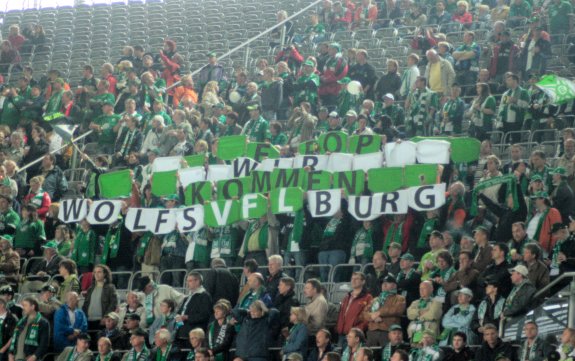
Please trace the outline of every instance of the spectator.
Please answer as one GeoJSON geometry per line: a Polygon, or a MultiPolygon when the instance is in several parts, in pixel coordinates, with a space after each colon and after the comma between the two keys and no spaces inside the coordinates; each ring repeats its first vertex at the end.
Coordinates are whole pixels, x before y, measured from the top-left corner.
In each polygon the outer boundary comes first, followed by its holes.
{"type": "Polygon", "coordinates": [[[21,257],[32,257],[41,253],[41,245],[45,240],[45,235],[42,221],[38,217],[37,208],[31,205],[27,205],[22,208],[22,220],[18,225],[13,239],[15,248],[21,257]]]}
{"type": "Polygon", "coordinates": [[[201,328],[197,328],[189,331],[189,344],[191,345],[191,349],[188,355],[188,359],[193,359],[197,353],[202,350],[205,343],[206,337],[205,333],[201,328]]]}
{"type": "MultiPolygon", "coordinates": [[[[362,85],[365,96],[370,99],[374,99],[374,87],[377,79],[375,69],[372,65],[368,63],[368,52],[364,49],[359,49],[356,54],[356,64],[350,67],[349,72],[349,76],[351,80],[359,81],[362,85]]],[[[394,72],[398,78],[397,74],[397,66],[394,72]]],[[[370,5],[372,9],[377,7],[374,5],[370,5]]],[[[357,11],[359,11],[362,7],[360,6],[357,11]]],[[[370,0],[362,0],[365,2],[370,0]]],[[[388,73],[390,67],[388,65],[388,73]]],[[[394,79],[398,81],[399,79],[394,79]]]]}
{"type": "Polygon", "coordinates": [[[470,304],[471,300],[473,297],[473,292],[468,288],[461,288],[457,293],[457,299],[458,303],[450,308],[447,313],[443,316],[442,323],[444,330],[441,336],[443,345],[449,345],[457,332],[463,332],[470,344],[475,344],[475,333],[473,332],[471,324],[475,316],[476,309],[474,305],[470,304]]]}
{"type": "Polygon", "coordinates": [[[489,243],[489,233],[488,229],[483,226],[480,226],[475,229],[473,233],[476,244],[475,255],[473,267],[481,273],[485,271],[492,259],[492,247],[489,243]]]}
{"type": "Polygon", "coordinates": [[[422,28],[427,22],[427,16],[423,10],[422,4],[416,3],[411,3],[409,11],[403,19],[404,25],[406,26],[422,28]]]}
{"type": "Polygon", "coordinates": [[[428,25],[438,25],[440,26],[448,24],[451,22],[451,15],[445,9],[445,4],[444,0],[438,0],[436,3],[436,7],[432,10],[430,15],[428,18],[428,25]]]}
{"type": "Polygon", "coordinates": [[[18,318],[12,313],[10,311],[5,300],[0,299],[0,318],[2,321],[0,325],[0,330],[1,334],[0,341],[3,349],[7,350],[1,354],[3,355],[0,358],[3,361],[8,361],[8,350],[11,344],[11,338],[16,329],[18,322],[18,318]]]}
{"type": "Polygon", "coordinates": [[[181,304],[181,302],[184,298],[184,295],[172,288],[171,286],[163,284],[156,284],[149,276],[145,276],[140,279],[138,290],[139,291],[144,293],[144,304],[146,317],[145,321],[147,325],[151,325],[154,321],[156,317],[160,317],[162,313],[161,308],[161,303],[165,300],[172,300],[175,312],[175,305],[181,304]]]}
{"type": "Polygon", "coordinates": [[[283,79],[275,77],[276,73],[274,67],[266,67],[263,72],[263,82],[260,90],[261,94],[262,115],[265,120],[270,121],[276,121],[277,117],[283,98],[283,79]]]}
{"type": "Polygon", "coordinates": [[[285,276],[280,279],[278,286],[278,293],[275,298],[273,302],[274,308],[278,310],[279,314],[279,318],[281,329],[288,328],[291,322],[290,319],[290,313],[293,308],[299,306],[300,304],[295,293],[295,282],[293,278],[285,276]]]}
{"type": "Polygon", "coordinates": [[[279,255],[273,255],[268,258],[268,276],[265,283],[266,291],[271,297],[272,302],[275,302],[275,300],[278,295],[278,287],[281,279],[288,276],[283,273],[282,267],[283,265],[283,258],[279,255]]]}
{"type": "Polygon", "coordinates": [[[529,243],[524,246],[523,252],[523,260],[525,264],[528,269],[528,277],[530,281],[535,287],[538,291],[542,289],[549,284],[549,270],[545,264],[541,260],[541,250],[539,246],[535,243],[529,243]]]}
{"type": "Polygon", "coordinates": [[[526,339],[521,345],[518,352],[519,360],[541,361],[545,360],[552,350],[551,346],[544,340],[538,336],[538,327],[537,323],[533,320],[529,320],[525,322],[524,329],[526,339]]]}
{"type": "Polygon", "coordinates": [[[547,192],[539,192],[530,197],[535,200],[535,211],[531,217],[527,220],[527,233],[528,237],[538,242],[543,251],[543,255],[546,259],[552,252],[555,241],[552,237],[552,226],[556,223],[561,223],[561,215],[557,209],[551,207],[547,192]]]}
{"type": "Polygon", "coordinates": [[[575,329],[571,328],[566,328],[562,333],[560,340],[562,343],[558,346],[557,351],[560,356],[560,360],[566,360],[571,357],[575,356],[575,329]]]}
{"type": "Polygon", "coordinates": [[[12,208],[13,200],[11,196],[7,195],[0,195],[0,227],[3,233],[7,235],[14,235],[16,229],[20,222],[20,217],[16,211],[12,208]]]}
{"type": "Polygon", "coordinates": [[[353,328],[346,334],[344,346],[342,354],[342,360],[356,360],[357,354],[359,350],[365,342],[365,336],[362,330],[358,328],[353,328]]]}
{"type": "Polygon", "coordinates": [[[148,335],[150,344],[154,344],[155,340],[156,332],[161,329],[165,329],[169,331],[170,335],[170,344],[175,340],[177,329],[176,322],[176,308],[177,304],[173,300],[169,299],[164,299],[160,304],[160,314],[154,320],[149,329],[149,333],[148,335]]]}
{"type": "Polygon", "coordinates": [[[18,52],[8,40],[3,40],[0,45],[0,74],[4,75],[4,76],[8,75],[12,65],[18,64],[20,61],[20,56],[18,52]]]}
{"type": "Polygon", "coordinates": [[[156,331],[153,338],[155,347],[151,350],[149,358],[150,360],[154,360],[159,359],[169,361],[178,361],[182,360],[182,356],[179,348],[170,341],[172,341],[172,337],[167,329],[161,329],[156,331]]]}
{"type": "Polygon", "coordinates": [[[69,292],[66,296],[66,303],[55,313],[54,320],[54,334],[53,339],[55,351],[60,352],[69,346],[73,346],[77,341],[80,336],[88,330],[88,326],[86,316],[82,310],[78,307],[79,295],[75,292],[69,292]]]}
{"type": "Polygon", "coordinates": [[[479,63],[481,52],[481,48],[475,41],[475,34],[470,31],[466,31],[463,37],[464,44],[457,47],[453,53],[453,58],[456,60],[455,67],[457,82],[459,84],[463,87],[462,95],[468,94],[467,89],[471,85],[476,81],[479,71],[479,63]]]}
{"type": "Polygon", "coordinates": [[[507,297],[512,287],[511,281],[509,274],[510,265],[508,261],[509,247],[504,243],[496,243],[491,249],[492,261],[482,273],[482,278],[495,278],[500,287],[503,296],[507,297]]]}
{"type": "Polygon", "coordinates": [[[436,334],[431,330],[426,329],[422,333],[422,337],[421,342],[417,343],[416,347],[411,350],[411,361],[422,361],[426,360],[437,361],[442,360],[443,356],[443,352],[436,343],[436,334]]]}
{"type": "Polygon", "coordinates": [[[80,222],[80,224],[77,229],[76,236],[74,240],[74,244],[71,256],[71,259],[75,262],[78,267],[78,272],[82,274],[88,272],[92,271],[94,265],[96,248],[97,237],[95,233],[91,228],[91,224],[85,219],[80,222]]]}
{"type": "MultiPolygon", "coordinates": [[[[111,314],[116,310],[118,305],[117,292],[114,284],[112,280],[112,276],[110,268],[108,266],[100,264],[95,266],[93,270],[93,281],[85,296],[82,308],[88,319],[89,329],[97,329],[101,327],[104,317],[111,314]]],[[[117,348],[115,344],[113,348],[117,348]]]]}
{"type": "Polygon", "coordinates": [[[321,329],[324,328],[328,310],[328,304],[321,290],[321,283],[316,279],[308,279],[303,290],[305,297],[310,300],[310,301],[305,307],[308,318],[307,322],[308,334],[314,334],[321,329]]]}
{"type": "Polygon", "coordinates": [[[49,208],[51,204],[51,199],[49,193],[44,191],[42,187],[44,183],[44,176],[37,176],[30,179],[30,189],[28,194],[23,201],[24,205],[29,205],[33,206],[36,210],[37,215],[43,220],[44,220],[48,212],[49,208]]]}
{"type": "MultiPolygon", "coordinates": [[[[333,10],[332,12],[333,16],[330,23],[330,31],[333,32],[343,31],[347,30],[350,26],[352,21],[353,13],[353,9],[347,6],[343,6],[341,1],[335,1],[333,4],[333,10]]],[[[320,69],[323,70],[323,68],[320,69]]]]}
{"type": "Polygon", "coordinates": [[[398,293],[406,298],[406,305],[409,304],[410,305],[419,297],[419,293],[418,289],[421,281],[421,276],[413,267],[415,262],[415,258],[409,252],[401,256],[400,264],[401,270],[398,274],[396,279],[398,286],[398,293]]]}
{"type": "Polygon", "coordinates": [[[500,21],[504,23],[507,19],[509,14],[510,8],[505,0],[497,0],[496,5],[491,11],[491,21],[496,22],[500,21]]]}
{"type": "Polygon", "coordinates": [[[342,301],[340,310],[337,321],[336,328],[341,345],[343,341],[343,336],[348,334],[352,328],[356,328],[362,331],[367,328],[367,320],[362,318],[362,314],[370,303],[373,297],[368,292],[365,286],[366,277],[362,272],[353,272],[351,279],[351,286],[352,290],[346,295],[342,301]]]}
{"type": "Polygon", "coordinates": [[[237,310],[237,316],[234,312],[235,319],[241,314],[245,320],[241,323],[241,328],[236,339],[236,356],[235,361],[255,361],[267,359],[270,335],[270,317],[268,309],[263,301],[256,300],[249,308],[249,316],[244,316],[248,312],[247,310],[241,309],[237,310]]]}
{"type": "Polygon", "coordinates": [[[408,335],[412,343],[418,343],[422,340],[423,334],[423,330],[428,330],[434,333],[439,330],[439,324],[442,313],[442,304],[436,300],[432,298],[433,292],[433,284],[429,281],[424,281],[419,285],[420,299],[413,301],[407,310],[407,316],[410,321],[408,328],[408,335]]]}
{"type": "Polygon", "coordinates": [[[429,245],[431,250],[422,256],[418,269],[421,273],[421,279],[426,280],[430,278],[432,274],[436,269],[438,265],[438,261],[437,259],[438,255],[446,251],[444,244],[444,238],[442,233],[438,231],[432,231],[429,238],[429,245]]]}
{"type": "MultiPolygon", "coordinates": [[[[429,136],[433,134],[433,126],[435,113],[439,108],[439,101],[438,96],[439,94],[427,87],[427,77],[418,77],[415,83],[415,89],[410,91],[404,107],[408,116],[408,120],[405,125],[405,130],[408,136],[429,136]]],[[[434,72],[434,80],[439,77],[436,70],[434,72]]]]}
{"type": "Polygon", "coordinates": [[[236,308],[247,310],[251,304],[257,300],[261,300],[266,305],[272,305],[272,301],[270,296],[267,292],[263,284],[264,282],[263,276],[259,273],[256,272],[249,275],[247,282],[248,287],[248,292],[240,296],[240,298],[236,306],[236,308]]]}
{"type": "Polygon", "coordinates": [[[102,321],[106,327],[104,329],[99,331],[97,335],[97,339],[107,338],[110,342],[111,347],[115,349],[122,350],[128,347],[124,345],[125,337],[124,331],[118,328],[119,324],[119,315],[115,312],[110,312],[103,317],[102,321]]]}
{"type": "Polygon", "coordinates": [[[129,352],[125,353],[121,361],[147,361],[150,354],[150,352],[146,346],[145,341],[147,334],[144,330],[140,329],[136,329],[132,334],[130,338],[130,345],[132,346],[129,352]]]}
{"type": "Polygon", "coordinates": [[[377,297],[381,292],[381,287],[384,280],[389,273],[386,267],[386,258],[385,254],[381,251],[375,251],[372,258],[372,265],[368,265],[365,269],[366,279],[366,286],[368,290],[373,297],[377,297]]]}
{"type": "Polygon", "coordinates": [[[503,316],[509,318],[523,315],[529,311],[529,308],[533,301],[533,297],[536,292],[534,285],[528,280],[528,269],[522,265],[517,265],[511,271],[511,280],[513,284],[513,288],[506,300],[503,311],[503,316]]]}
{"type": "Polygon", "coordinates": [[[347,76],[348,70],[348,65],[341,53],[341,45],[338,43],[331,43],[328,48],[329,56],[323,69],[319,70],[323,73],[320,77],[320,86],[318,90],[318,93],[321,99],[323,105],[329,108],[334,108],[337,104],[337,96],[340,92],[343,86],[337,82],[347,76]]]}
{"type": "MultiPolygon", "coordinates": [[[[531,30],[530,30],[520,55],[522,64],[521,70],[524,78],[528,77],[532,74],[545,74],[547,67],[547,61],[551,56],[551,43],[548,36],[543,36],[544,27],[538,26],[531,30]]],[[[514,0],[517,1],[522,1],[527,7],[530,4],[522,0],[514,0]]]]}
{"type": "Polygon", "coordinates": [[[445,97],[451,94],[451,86],[453,85],[455,78],[455,72],[449,61],[441,58],[434,49],[426,51],[426,55],[428,62],[425,72],[425,78],[429,80],[429,86],[431,90],[439,94],[440,96],[445,97]]]}
{"type": "MultiPolygon", "coordinates": [[[[134,328],[132,327],[128,327],[128,322],[131,320],[138,320],[138,327],[146,328],[145,319],[146,319],[144,306],[141,304],[139,296],[137,292],[131,291],[126,295],[126,302],[119,305],[119,323],[121,328],[131,330],[134,328]]],[[[129,336],[128,338],[128,344],[129,342],[129,336]]]]}
{"type": "Polygon", "coordinates": [[[39,312],[38,303],[34,298],[26,297],[22,301],[22,305],[24,317],[19,320],[12,336],[15,341],[11,343],[9,350],[9,359],[15,360],[26,359],[33,356],[33,359],[39,360],[48,352],[50,335],[50,324],[39,312]]]}
{"type": "Polygon", "coordinates": [[[2,235],[0,238],[0,271],[5,278],[5,281],[10,282],[14,282],[18,283],[19,274],[20,268],[20,255],[14,251],[12,243],[14,238],[10,235],[2,235]]]}
{"type": "Polygon", "coordinates": [[[327,355],[334,349],[330,340],[331,338],[331,333],[326,329],[320,329],[315,335],[315,345],[308,354],[307,361],[320,361],[327,360],[327,355]]]}
{"type": "Polygon", "coordinates": [[[489,278],[485,280],[485,297],[478,306],[477,318],[478,316],[478,333],[483,334],[485,325],[498,323],[502,314],[505,302],[505,298],[500,294],[498,281],[494,278],[489,278]]]}
{"type": "Polygon", "coordinates": [[[39,312],[53,325],[54,316],[55,312],[63,305],[56,297],[57,292],[55,287],[49,284],[47,284],[40,289],[40,293],[37,300],[39,305],[39,312]]]}
{"type": "Polygon", "coordinates": [[[386,345],[388,337],[392,327],[399,322],[406,309],[405,297],[397,294],[397,282],[393,276],[389,275],[384,278],[381,288],[381,293],[375,298],[371,302],[364,310],[362,317],[364,321],[368,321],[367,342],[367,346],[378,346],[382,347],[386,345]]]}
{"type": "Polygon", "coordinates": [[[465,108],[465,103],[460,96],[461,95],[462,87],[458,84],[453,83],[451,90],[451,93],[448,98],[443,107],[442,118],[439,131],[445,135],[457,135],[462,133],[463,119],[465,108]]]}
{"type": "Polygon", "coordinates": [[[303,355],[307,353],[307,347],[308,335],[305,323],[307,319],[305,308],[301,307],[292,307],[290,314],[290,322],[294,325],[289,330],[289,334],[286,339],[286,342],[281,351],[283,357],[288,357],[293,354],[296,353],[303,355]]]}
{"type": "MultiPolygon", "coordinates": [[[[346,252],[349,246],[348,243],[352,236],[352,219],[347,209],[347,202],[343,201],[340,208],[324,227],[323,234],[319,246],[318,261],[322,264],[328,264],[335,266],[346,261],[346,252]]],[[[320,269],[322,281],[328,281],[328,269],[324,267],[320,269]]]]}
{"type": "Polygon", "coordinates": [[[507,21],[507,26],[511,28],[519,27],[523,22],[531,16],[532,12],[531,5],[527,1],[521,0],[513,0],[510,6],[507,21]]]}
{"type": "Polygon", "coordinates": [[[100,337],[97,342],[98,355],[94,361],[102,361],[106,360],[113,361],[120,361],[120,357],[114,353],[112,348],[112,344],[109,338],[105,337],[100,337]]]}
{"type": "Polygon", "coordinates": [[[190,295],[185,298],[182,302],[176,317],[176,321],[179,325],[177,329],[176,336],[177,342],[182,349],[185,346],[188,338],[188,334],[192,329],[199,328],[206,330],[211,316],[213,303],[210,295],[203,286],[203,277],[198,271],[191,271],[187,277],[187,284],[190,295]]]}
{"type": "Polygon", "coordinates": [[[548,5],[549,19],[550,20],[549,27],[549,31],[552,37],[553,42],[556,43],[559,39],[556,35],[563,34],[568,34],[570,26],[569,19],[569,15],[573,13],[573,9],[571,3],[563,0],[554,0],[548,5]]]}
{"type": "Polygon", "coordinates": [[[473,18],[472,14],[468,11],[469,9],[469,4],[465,1],[458,1],[457,4],[457,10],[452,16],[452,21],[457,22],[463,25],[464,28],[469,29],[472,23],[473,19],[473,18]]]}
{"type": "Polygon", "coordinates": [[[228,360],[229,353],[235,334],[235,329],[229,322],[229,318],[231,310],[228,302],[223,302],[220,300],[213,306],[214,316],[214,321],[211,322],[208,328],[208,344],[210,352],[214,356],[216,361],[228,360]]]}
{"type": "Polygon", "coordinates": [[[375,21],[378,17],[378,9],[377,5],[370,0],[362,0],[358,7],[355,10],[354,17],[353,28],[368,28],[372,26],[375,21]]]}
{"type": "Polygon", "coordinates": [[[560,212],[563,223],[567,224],[569,222],[572,211],[575,206],[575,197],[572,189],[566,180],[567,178],[567,170],[562,167],[558,167],[548,173],[552,176],[553,191],[550,194],[553,206],[560,212]]]}
{"type": "MultiPolygon", "coordinates": [[[[411,91],[415,89],[416,82],[420,75],[418,66],[419,60],[419,56],[414,53],[407,56],[407,66],[405,70],[401,76],[401,85],[399,91],[399,95],[403,98],[407,97],[411,91]]],[[[409,107],[405,106],[405,110],[409,107]]]]}
{"type": "Polygon", "coordinates": [[[468,346],[467,337],[464,332],[456,332],[453,336],[452,346],[444,350],[444,361],[460,361],[473,360],[474,356],[474,351],[468,346]]]}
{"type": "Polygon", "coordinates": [[[52,277],[58,274],[60,262],[62,261],[62,257],[58,255],[56,246],[54,242],[49,242],[42,246],[43,252],[43,259],[32,264],[28,273],[26,282],[23,283],[20,291],[23,293],[32,293],[38,291],[43,285],[47,281],[52,277]]]}
{"type": "Polygon", "coordinates": [[[127,162],[129,154],[133,152],[139,152],[142,146],[143,136],[139,129],[139,122],[137,118],[132,116],[127,116],[122,118],[125,122],[125,126],[121,128],[117,139],[114,146],[114,165],[125,165],[127,162]]]}
{"type": "MultiPolygon", "coordinates": [[[[399,96],[402,85],[402,78],[404,77],[399,75],[399,64],[397,60],[392,59],[388,59],[386,65],[387,63],[387,72],[384,74],[375,82],[375,75],[372,81],[374,81],[373,98],[376,101],[385,101],[385,95],[390,94],[395,96],[399,96]]],[[[407,68],[405,72],[408,72],[407,68]]],[[[413,77],[416,79],[416,76],[413,77]]]]}
{"type": "Polygon", "coordinates": [[[472,267],[472,254],[467,251],[461,251],[459,255],[459,268],[442,286],[448,297],[446,300],[454,303],[455,299],[455,295],[459,287],[463,287],[468,288],[473,291],[478,288],[479,271],[473,268],[472,267]]]}
{"type": "Polygon", "coordinates": [[[60,261],[58,267],[58,271],[59,275],[62,280],[59,286],[58,299],[63,303],[67,302],[67,294],[70,292],[80,293],[80,283],[77,274],[77,268],[76,264],[73,260],[69,259],[64,259],[60,261]]]}
{"type": "Polygon", "coordinates": [[[68,346],[60,353],[56,359],[56,361],[66,361],[72,359],[79,361],[92,361],[92,351],[90,351],[90,336],[86,333],[80,333],[76,339],[76,341],[73,346],[68,346]]]}
{"type": "Polygon", "coordinates": [[[475,361],[490,361],[495,360],[499,357],[503,356],[512,361],[518,361],[516,353],[511,344],[503,341],[498,337],[497,327],[492,324],[485,324],[483,332],[483,338],[484,340],[481,346],[477,351],[475,355],[475,361]]]}

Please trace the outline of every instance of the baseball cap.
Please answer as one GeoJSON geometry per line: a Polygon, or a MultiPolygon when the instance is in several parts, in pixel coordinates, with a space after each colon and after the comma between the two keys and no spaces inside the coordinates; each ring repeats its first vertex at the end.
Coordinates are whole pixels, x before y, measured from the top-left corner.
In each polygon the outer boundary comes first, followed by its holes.
{"type": "Polygon", "coordinates": [[[0,239],[8,241],[12,246],[13,242],[13,236],[11,235],[2,235],[1,237],[0,235],[0,239]]]}
{"type": "Polygon", "coordinates": [[[477,227],[473,230],[473,234],[474,233],[478,231],[480,231],[484,233],[485,234],[489,234],[489,230],[484,226],[481,226],[481,225],[477,227]]]}
{"type": "Polygon", "coordinates": [[[53,285],[47,284],[41,288],[40,292],[48,292],[55,293],[57,292],[56,288],[53,285]]]}
{"type": "Polygon", "coordinates": [[[134,336],[144,337],[148,337],[147,331],[146,333],[143,329],[139,328],[138,328],[132,331],[131,330],[131,335],[134,336]]]}
{"type": "Polygon", "coordinates": [[[396,324],[394,324],[389,327],[389,331],[395,331],[400,330],[398,331],[403,331],[400,325],[396,324]]]}
{"type": "Polygon", "coordinates": [[[406,254],[402,255],[400,259],[403,260],[407,260],[414,261],[415,259],[413,255],[409,253],[404,253],[406,254]]]}
{"type": "Polygon", "coordinates": [[[260,108],[259,109],[259,104],[255,103],[250,105],[246,106],[247,110],[259,110],[260,108]]]}
{"type": "Polygon", "coordinates": [[[134,313],[131,313],[125,316],[126,321],[127,320],[135,320],[140,321],[141,319],[141,318],[138,314],[134,313]]]}
{"type": "Polygon", "coordinates": [[[549,196],[547,192],[543,191],[539,191],[530,197],[532,199],[537,199],[541,198],[545,199],[549,199],[549,196]]]}
{"type": "Polygon", "coordinates": [[[467,295],[471,297],[473,297],[473,293],[472,290],[466,287],[463,288],[457,291],[458,294],[463,294],[467,295]]]}
{"type": "Polygon", "coordinates": [[[530,184],[532,182],[538,182],[536,181],[542,182],[543,180],[541,176],[539,175],[533,175],[530,180],[530,184]]]}
{"type": "Polygon", "coordinates": [[[57,249],[58,245],[56,242],[57,241],[50,241],[40,247],[46,249],[57,249]]]}
{"type": "Polygon", "coordinates": [[[315,65],[313,61],[309,59],[307,60],[303,63],[304,66],[308,66],[315,67],[315,65]]]}
{"type": "Polygon", "coordinates": [[[337,112],[335,111],[333,111],[329,113],[329,117],[338,118],[339,116],[337,112]]]}
{"type": "Polygon", "coordinates": [[[166,201],[179,201],[179,199],[178,195],[174,194],[170,194],[172,195],[165,196],[164,199],[166,201]]]}
{"type": "Polygon", "coordinates": [[[520,274],[525,277],[527,277],[528,273],[528,270],[526,266],[522,265],[518,265],[508,271],[511,272],[509,273],[516,272],[520,274]]]}
{"type": "Polygon", "coordinates": [[[394,100],[394,98],[393,94],[389,93],[386,93],[384,96],[384,98],[388,98],[389,99],[394,100]]]}
{"type": "Polygon", "coordinates": [[[109,318],[116,321],[117,323],[120,319],[120,316],[115,312],[111,312],[107,314],[106,313],[105,318],[109,318]]]}
{"type": "Polygon", "coordinates": [[[383,283],[392,283],[397,284],[397,280],[393,276],[389,275],[387,276],[383,279],[383,283]]]}
{"type": "Polygon", "coordinates": [[[549,174],[554,175],[554,174],[558,174],[562,176],[566,176],[567,172],[565,168],[563,167],[558,167],[553,170],[549,172],[549,174]]]}

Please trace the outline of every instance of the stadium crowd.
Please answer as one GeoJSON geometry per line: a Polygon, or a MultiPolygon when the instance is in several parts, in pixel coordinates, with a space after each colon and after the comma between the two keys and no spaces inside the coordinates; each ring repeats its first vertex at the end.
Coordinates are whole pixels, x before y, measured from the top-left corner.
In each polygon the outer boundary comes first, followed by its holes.
{"type": "MultiPolygon", "coordinates": [[[[97,70],[86,64],[80,84],[68,84],[57,68],[37,76],[19,50],[43,45],[41,23],[23,35],[14,24],[0,47],[0,74],[22,74],[3,84],[0,102],[0,361],[39,361],[52,351],[58,361],[282,360],[404,361],[475,360],[541,361],[554,356],[563,361],[575,358],[575,329],[565,329],[557,344],[540,334],[535,319],[524,322],[525,339],[513,345],[498,337],[506,320],[523,317],[544,300],[534,294],[565,272],[575,271],[575,157],[575,131],[564,122],[574,116],[573,102],[555,107],[535,84],[544,75],[556,36],[570,33],[571,2],[560,0],[481,1],[335,1],[325,0],[302,32],[288,22],[272,35],[272,47],[287,41],[272,65],[260,58],[255,72],[238,67],[228,75],[214,52],[207,54],[207,64],[195,78],[185,73],[176,42],[167,39],[162,49],[146,49],[146,44],[127,45],[115,64],[107,63],[97,70]],[[298,153],[299,145],[331,131],[381,136],[384,144],[416,136],[472,136],[482,141],[479,159],[474,163],[441,165],[441,181],[448,185],[448,202],[438,210],[383,217],[358,223],[348,212],[345,200],[336,215],[327,219],[312,218],[306,209],[294,214],[269,216],[185,234],[176,230],[164,236],[129,232],[122,221],[130,207],[177,208],[185,202],[178,194],[159,199],[151,191],[152,164],[157,157],[206,154],[206,163],[218,165],[218,138],[243,133],[252,142],[270,142],[286,158],[298,153]],[[58,216],[61,200],[72,197],[101,199],[97,177],[111,170],[133,170],[132,196],[124,201],[119,221],[110,226],[62,223],[58,216]],[[413,52],[404,59],[387,59],[387,72],[378,78],[365,49],[344,49],[325,34],[341,30],[415,27],[410,42],[413,52]],[[70,180],[73,145],[53,153],[64,143],[53,127],[62,124],[76,125],[75,135],[85,134],[93,149],[79,151],[86,177],[80,182],[70,180]],[[552,156],[538,149],[525,157],[520,131],[559,130],[563,140],[552,156]],[[283,266],[359,264],[361,270],[334,277],[323,269],[312,279],[283,266]],[[493,130],[511,132],[508,163],[495,156],[491,140],[493,130]],[[513,174],[517,196],[513,197],[503,183],[473,192],[478,183],[513,174]],[[346,278],[348,290],[340,303],[332,302],[326,285],[346,278]],[[127,295],[117,292],[122,272],[142,271],[127,295]],[[449,44],[440,29],[464,27],[463,43],[449,44]],[[185,278],[175,274],[161,284],[155,275],[171,269],[188,269],[185,278]],[[302,43],[317,43],[317,54],[305,57],[298,51],[302,43]],[[474,31],[490,29],[489,39],[477,43],[474,31]],[[512,30],[528,23],[521,39],[511,38],[512,30]],[[468,210],[477,196],[479,213],[473,217],[468,210]],[[279,255],[269,251],[271,244],[280,244],[279,255]],[[244,267],[239,279],[229,268],[244,267]],[[19,170],[40,157],[41,162],[19,170]]],[[[568,285],[568,280],[549,290],[552,295],[568,285]]],[[[286,20],[287,13],[279,12],[278,21],[286,20]]]]}

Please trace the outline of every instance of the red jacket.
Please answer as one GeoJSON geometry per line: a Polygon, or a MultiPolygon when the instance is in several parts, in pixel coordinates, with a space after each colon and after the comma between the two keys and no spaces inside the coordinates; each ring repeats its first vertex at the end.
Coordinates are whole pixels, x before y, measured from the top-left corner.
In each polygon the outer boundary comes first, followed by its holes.
{"type": "Polygon", "coordinates": [[[458,22],[464,25],[468,25],[472,23],[473,19],[472,15],[471,13],[466,11],[463,15],[454,14],[452,17],[452,20],[456,22],[458,22]]]}
{"type": "MultiPolygon", "coordinates": [[[[165,66],[165,67],[162,73],[162,77],[166,82],[166,87],[169,87],[176,82],[180,80],[180,77],[178,73],[180,66],[178,63],[168,57],[162,52],[160,52],[160,56],[165,66]]],[[[174,95],[174,89],[170,89],[167,94],[174,95]]]]}
{"type": "MultiPolygon", "coordinates": [[[[43,221],[45,221],[49,208],[51,204],[51,200],[49,195],[47,192],[43,192],[41,204],[34,203],[34,204],[37,208],[38,217],[43,221]]],[[[23,203],[25,204],[29,204],[35,196],[35,194],[34,193],[30,193],[24,197],[23,203]]]]}
{"type": "Polygon", "coordinates": [[[367,328],[368,322],[363,320],[362,314],[365,308],[369,306],[373,298],[371,294],[364,288],[358,296],[352,299],[352,292],[349,292],[343,300],[341,306],[336,327],[336,332],[341,335],[345,335],[354,327],[358,328],[365,332],[367,328]]]}
{"type": "Polygon", "coordinates": [[[346,76],[348,72],[348,66],[345,60],[342,56],[335,56],[337,57],[328,59],[323,70],[323,73],[320,78],[320,86],[318,90],[318,95],[338,95],[343,86],[337,82],[346,76]]]}
{"type": "Polygon", "coordinates": [[[108,91],[113,94],[114,94],[115,98],[117,96],[117,92],[116,88],[117,80],[112,74],[109,74],[105,79],[109,82],[109,86],[108,91]]]}
{"type": "MultiPolygon", "coordinates": [[[[408,212],[406,217],[403,223],[402,232],[402,253],[408,252],[409,244],[409,238],[411,230],[414,225],[414,218],[411,212],[408,212]]],[[[385,219],[383,226],[383,242],[385,245],[385,241],[389,228],[393,223],[390,219],[385,219]]],[[[383,250],[386,252],[388,250],[383,250]]]]}
{"type": "MultiPolygon", "coordinates": [[[[501,46],[502,45],[496,45],[493,50],[493,54],[490,61],[490,67],[489,69],[491,77],[495,77],[497,73],[497,63],[501,46]]],[[[514,43],[511,47],[509,57],[508,67],[507,71],[511,71],[511,72],[515,71],[515,65],[514,63],[519,53],[519,48],[514,43]]]]}

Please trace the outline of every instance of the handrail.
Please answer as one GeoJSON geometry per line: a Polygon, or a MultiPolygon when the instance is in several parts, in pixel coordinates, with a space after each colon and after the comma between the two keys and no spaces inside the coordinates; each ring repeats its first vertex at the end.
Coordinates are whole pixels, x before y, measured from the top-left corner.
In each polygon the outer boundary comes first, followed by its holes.
{"type": "Polygon", "coordinates": [[[575,278],[575,272],[568,272],[561,275],[556,279],[551,282],[540,290],[534,295],[534,299],[538,299],[547,294],[548,290],[549,290],[554,286],[566,278],[575,278]]]}
{"type": "MultiPolygon", "coordinates": [[[[287,22],[305,12],[309,9],[324,1],[322,0],[316,0],[309,5],[305,7],[299,11],[288,17],[284,20],[265,30],[259,34],[251,38],[218,57],[220,59],[227,57],[235,52],[240,49],[272,31],[277,28],[283,25],[287,22]]],[[[204,68],[209,64],[206,64],[187,75],[193,76],[197,74],[204,68]]],[[[163,90],[167,91],[181,84],[181,80],[176,82],[163,90]]],[[[281,42],[283,43],[283,38],[281,42]]]]}

